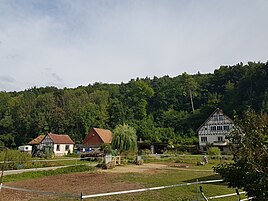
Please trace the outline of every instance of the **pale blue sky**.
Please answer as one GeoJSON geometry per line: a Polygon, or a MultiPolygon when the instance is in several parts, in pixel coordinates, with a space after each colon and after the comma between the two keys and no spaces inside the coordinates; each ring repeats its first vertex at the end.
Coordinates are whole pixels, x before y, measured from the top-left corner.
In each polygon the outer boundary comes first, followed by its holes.
{"type": "Polygon", "coordinates": [[[0,91],[22,90],[36,86],[76,87],[80,85],[87,85],[94,82],[113,83],[127,82],[135,77],[176,76],[186,71],[191,74],[212,72],[221,65],[232,65],[240,62],[257,61],[266,62],[268,50],[268,0],[226,0],[222,1],[206,0],[117,0],[0,0],[0,91]]]}

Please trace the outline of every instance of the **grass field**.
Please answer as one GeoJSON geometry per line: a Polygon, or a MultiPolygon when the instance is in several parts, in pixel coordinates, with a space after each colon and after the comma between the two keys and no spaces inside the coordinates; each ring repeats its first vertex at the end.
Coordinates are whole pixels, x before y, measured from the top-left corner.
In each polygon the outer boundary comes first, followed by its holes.
{"type": "MultiPolygon", "coordinates": [[[[194,168],[199,171],[188,171],[177,169],[172,169],[166,170],[160,173],[153,174],[135,173],[126,173],[121,175],[117,178],[117,182],[119,181],[124,182],[128,182],[141,184],[145,187],[150,187],[163,186],[190,182],[211,180],[220,179],[220,176],[212,172],[202,172],[201,170],[205,168],[194,168]]],[[[190,186],[186,186],[160,190],[154,191],[150,191],[139,193],[134,193],[126,195],[114,196],[96,199],[91,200],[128,200],[147,201],[154,200],[158,201],[167,200],[181,201],[192,200],[202,200],[201,194],[199,190],[199,185],[192,185],[190,186]]],[[[229,189],[225,183],[215,183],[213,184],[202,184],[203,190],[207,197],[231,193],[235,193],[235,189],[229,189]]],[[[236,196],[225,198],[216,199],[218,200],[223,201],[237,200],[236,196]]]]}
{"type": "MultiPolygon", "coordinates": [[[[136,189],[153,187],[194,182],[198,180],[201,181],[220,179],[219,175],[215,174],[212,170],[212,166],[218,163],[216,160],[210,160],[210,164],[203,166],[197,166],[192,164],[189,168],[172,168],[169,161],[163,161],[161,160],[156,163],[147,163],[141,166],[129,165],[118,167],[112,170],[101,170],[92,172],[92,169],[87,169],[87,167],[81,166],[56,170],[54,171],[46,171],[30,173],[25,173],[17,175],[12,175],[4,177],[4,183],[11,181],[21,181],[18,183],[8,183],[6,184],[24,186],[25,184],[27,188],[31,188],[31,183],[43,183],[42,191],[50,191],[49,186],[51,183],[46,187],[45,183],[49,181],[61,184],[58,189],[55,189],[57,185],[51,189],[63,193],[68,193],[74,195],[79,195],[82,190],[85,195],[90,194],[136,189]],[[73,181],[71,191],[68,181],[73,181]],[[50,180],[41,179],[48,177],[50,180]],[[136,171],[127,171],[133,169],[136,171]],[[159,168],[160,166],[165,168],[159,168]]],[[[168,200],[180,201],[193,200],[202,200],[199,188],[200,185],[193,185],[189,186],[186,186],[139,193],[135,193],[97,198],[85,199],[87,200],[98,201],[107,200],[122,201],[126,200],[149,201],[153,200],[157,201],[168,200]]],[[[202,184],[203,189],[207,197],[231,193],[235,193],[235,189],[229,189],[225,183],[215,183],[213,184],[202,184]]],[[[42,199],[32,196],[29,200],[66,200],[66,197],[55,197],[46,199],[42,199]]],[[[226,201],[237,200],[236,196],[231,197],[216,199],[220,201],[226,201]]],[[[76,200],[72,199],[68,198],[68,200],[76,200]]]]}

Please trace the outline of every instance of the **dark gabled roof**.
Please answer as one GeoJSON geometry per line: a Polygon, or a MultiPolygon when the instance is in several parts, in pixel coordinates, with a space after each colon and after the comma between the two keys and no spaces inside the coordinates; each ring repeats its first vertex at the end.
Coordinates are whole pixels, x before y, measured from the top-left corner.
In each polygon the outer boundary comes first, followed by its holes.
{"type": "Polygon", "coordinates": [[[211,114],[206,120],[197,130],[197,133],[201,128],[202,127],[211,119],[211,118],[214,114],[218,112],[221,113],[228,119],[232,122],[234,121],[226,115],[225,115],[221,109],[218,108],[212,113],[211,114]]]}
{"type": "Polygon", "coordinates": [[[71,138],[67,135],[62,134],[58,134],[48,133],[47,136],[49,136],[52,141],[56,144],[75,144],[71,138]]]}
{"type": "Polygon", "coordinates": [[[32,145],[36,145],[40,144],[43,139],[44,139],[45,135],[39,135],[39,136],[32,140],[27,144],[32,145]]]}
{"type": "Polygon", "coordinates": [[[102,139],[103,143],[111,143],[112,141],[112,133],[111,131],[107,129],[93,128],[97,134],[98,134],[101,139],[102,139]]]}

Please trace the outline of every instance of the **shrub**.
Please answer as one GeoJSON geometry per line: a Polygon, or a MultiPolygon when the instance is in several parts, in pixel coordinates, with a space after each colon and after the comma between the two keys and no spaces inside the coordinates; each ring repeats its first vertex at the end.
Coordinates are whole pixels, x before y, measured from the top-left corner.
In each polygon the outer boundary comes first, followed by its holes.
{"type": "Polygon", "coordinates": [[[215,157],[218,158],[221,154],[221,152],[219,148],[217,147],[210,147],[208,150],[208,154],[210,157],[211,158],[215,157]]]}

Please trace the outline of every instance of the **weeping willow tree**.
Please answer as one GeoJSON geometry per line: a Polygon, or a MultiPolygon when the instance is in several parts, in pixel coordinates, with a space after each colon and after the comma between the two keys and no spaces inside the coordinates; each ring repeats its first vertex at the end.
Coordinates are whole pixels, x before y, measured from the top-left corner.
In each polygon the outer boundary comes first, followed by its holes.
{"type": "Polygon", "coordinates": [[[112,143],[112,148],[117,150],[122,153],[125,152],[132,151],[136,151],[137,149],[137,141],[136,130],[132,127],[126,124],[122,124],[124,125],[119,125],[114,129],[112,143]]]}

